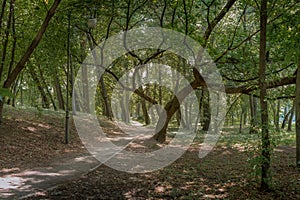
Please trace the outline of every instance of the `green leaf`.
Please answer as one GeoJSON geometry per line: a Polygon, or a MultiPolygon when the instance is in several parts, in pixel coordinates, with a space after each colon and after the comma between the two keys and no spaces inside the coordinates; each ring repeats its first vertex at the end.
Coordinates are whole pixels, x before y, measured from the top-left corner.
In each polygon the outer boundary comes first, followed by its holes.
{"type": "Polygon", "coordinates": [[[14,96],[14,94],[10,92],[10,90],[6,88],[0,88],[0,101],[3,101],[3,98],[6,97],[13,98],[14,96]]]}

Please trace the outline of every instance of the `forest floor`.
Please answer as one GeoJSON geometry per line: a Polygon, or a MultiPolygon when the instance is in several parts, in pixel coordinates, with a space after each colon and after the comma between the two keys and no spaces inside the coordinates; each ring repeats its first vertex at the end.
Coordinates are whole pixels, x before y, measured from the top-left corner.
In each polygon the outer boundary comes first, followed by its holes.
{"type": "MultiPolygon", "coordinates": [[[[272,156],[272,190],[268,192],[262,192],[258,191],[259,181],[254,173],[259,171],[259,166],[256,148],[259,135],[250,135],[245,132],[238,134],[236,128],[224,128],[222,135],[213,151],[200,160],[198,156],[200,139],[196,137],[195,142],[182,157],[170,165],[154,172],[139,174],[133,174],[118,171],[101,164],[96,169],[74,179],[65,181],[56,187],[39,193],[25,199],[300,199],[300,175],[295,166],[295,148],[292,144],[294,139],[293,133],[276,133],[278,137],[273,137],[277,145],[272,156]]],[[[73,123],[71,122],[70,144],[64,144],[64,113],[20,110],[5,108],[4,121],[0,126],[0,175],[6,175],[18,171],[40,167],[45,168],[55,162],[87,153],[77,133],[73,123]]],[[[122,133],[114,124],[108,121],[101,121],[107,133],[122,133]]]]}

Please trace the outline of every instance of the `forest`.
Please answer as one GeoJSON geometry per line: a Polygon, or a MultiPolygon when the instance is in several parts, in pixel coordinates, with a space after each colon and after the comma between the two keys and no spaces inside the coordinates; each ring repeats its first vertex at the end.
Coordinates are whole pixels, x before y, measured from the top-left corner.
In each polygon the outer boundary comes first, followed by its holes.
{"type": "Polygon", "coordinates": [[[1,0],[0,23],[0,199],[300,199],[300,0],[81,0],[1,0]]]}

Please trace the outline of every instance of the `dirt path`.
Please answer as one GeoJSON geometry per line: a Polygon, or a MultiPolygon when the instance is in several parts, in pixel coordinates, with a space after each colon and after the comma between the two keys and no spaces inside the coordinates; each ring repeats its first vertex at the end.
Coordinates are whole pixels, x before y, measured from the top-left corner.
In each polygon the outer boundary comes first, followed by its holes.
{"type": "MultiPolygon", "coordinates": [[[[11,167],[5,163],[7,167],[0,170],[0,199],[21,199],[30,196],[45,194],[48,189],[68,181],[82,176],[90,172],[101,165],[100,161],[94,158],[88,151],[84,150],[78,145],[71,151],[75,152],[68,153],[61,155],[57,158],[51,159],[48,164],[43,162],[43,166],[30,168],[35,164],[27,164],[31,162],[28,159],[26,164],[19,162],[17,166],[11,167]],[[74,151],[75,148],[79,148],[82,150],[74,151]]],[[[118,132],[117,136],[109,137],[109,141],[113,141],[120,145],[127,145],[135,138],[139,135],[143,135],[147,134],[149,135],[152,130],[137,122],[132,123],[132,125],[119,124],[125,134],[118,132]]],[[[31,122],[21,123],[21,128],[24,127],[32,127],[33,131],[35,128],[31,122]]],[[[36,129],[35,133],[34,137],[35,137],[45,130],[40,129],[36,129]]],[[[36,162],[35,157],[39,156],[34,154],[33,162],[36,162]]],[[[24,147],[28,145],[28,141],[25,141],[24,147]]],[[[14,128],[10,127],[10,131],[14,131],[14,128]]],[[[28,130],[26,130],[25,135],[28,134],[28,130]]],[[[7,155],[4,157],[8,157],[11,155],[7,155]]],[[[34,125],[39,126],[39,123],[34,125]]],[[[107,134],[111,136],[113,134],[107,134]]],[[[20,152],[20,150],[15,150],[20,152]]],[[[7,124],[11,124],[12,122],[7,124]]],[[[41,161],[45,162],[45,160],[41,161]]]]}
{"type": "Polygon", "coordinates": [[[47,189],[51,188],[62,183],[80,176],[87,173],[92,169],[96,167],[100,164],[99,161],[92,157],[90,154],[86,153],[85,154],[81,153],[82,154],[75,154],[70,158],[61,158],[53,163],[46,167],[39,167],[31,169],[20,171],[11,171],[6,173],[8,174],[2,173],[0,180],[0,199],[20,199],[29,195],[34,195],[43,193],[47,189]]]}

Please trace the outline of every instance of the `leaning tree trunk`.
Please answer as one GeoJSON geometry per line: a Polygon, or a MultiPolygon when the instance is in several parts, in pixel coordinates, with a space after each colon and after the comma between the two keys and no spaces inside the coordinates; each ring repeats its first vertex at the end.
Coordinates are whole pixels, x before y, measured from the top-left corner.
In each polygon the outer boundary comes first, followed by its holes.
{"type": "MultiPolygon", "coordinates": [[[[48,26],[50,21],[54,15],[56,10],[59,5],[61,1],[62,0],[55,0],[52,5],[50,9],[49,9],[45,18],[37,34],[21,58],[12,71],[8,76],[3,85],[3,88],[10,88],[10,87],[16,79],[20,73],[25,67],[25,65],[28,61],[30,57],[40,42],[48,26]]],[[[3,102],[0,105],[0,123],[2,120],[3,102]]]]}
{"type": "Polygon", "coordinates": [[[270,151],[271,151],[269,134],[268,125],[268,103],[266,99],[267,94],[266,79],[266,43],[267,21],[267,0],[261,0],[260,21],[260,29],[261,27],[260,35],[260,40],[259,63],[259,75],[260,93],[261,115],[262,136],[261,140],[262,144],[262,153],[261,174],[261,190],[265,191],[270,189],[270,151]]]}
{"type": "Polygon", "coordinates": [[[155,140],[161,143],[165,142],[166,141],[166,137],[168,125],[172,117],[179,108],[180,106],[178,99],[175,96],[170,102],[169,101],[165,107],[166,115],[166,116],[160,114],[158,122],[156,126],[156,132],[154,136],[153,137],[155,140]],[[162,117],[166,117],[166,119],[164,120],[160,118],[162,117]]]}

